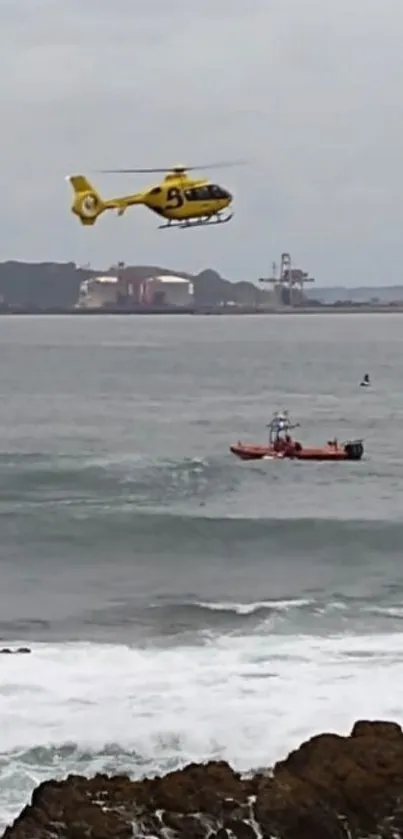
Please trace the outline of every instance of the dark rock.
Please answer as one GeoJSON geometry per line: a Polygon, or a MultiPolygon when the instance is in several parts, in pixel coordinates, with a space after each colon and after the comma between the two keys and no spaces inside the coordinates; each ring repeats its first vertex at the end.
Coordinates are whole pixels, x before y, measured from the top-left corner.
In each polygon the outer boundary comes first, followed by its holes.
{"type": "Polygon", "coordinates": [[[256,835],[254,830],[252,826],[245,821],[238,818],[239,819],[231,819],[227,820],[224,824],[225,829],[231,832],[233,836],[237,839],[256,839],[256,835]]]}
{"type": "Polygon", "coordinates": [[[2,839],[83,839],[128,839],[133,836],[133,823],[139,835],[168,836],[174,839],[253,839],[259,835],[281,839],[364,839],[370,835],[378,835],[385,839],[403,839],[403,731],[397,723],[359,721],[354,726],[349,737],[342,737],[335,734],[323,734],[312,738],[275,765],[271,776],[260,773],[244,780],[226,762],[210,762],[204,765],[193,764],[162,777],[133,782],[125,775],[110,777],[100,773],[90,780],[75,774],[60,782],[52,781],[43,783],[34,791],[31,803],[5,832],[2,839]]]}
{"type": "Polygon", "coordinates": [[[21,647],[14,650],[9,648],[1,648],[0,650],[0,654],[26,654],[31,653],[31,649],[25,647],[21,647]]]}
{"type": "Polygon", "coordinates": [[[402,734],[403,734],[401,726],[395,722],[383,721],[374,722],[362,721],[357,721],[354,725],[351,733],[351,737],[370,737],[372,736],[385,739],[394,739],[399,743],[401,742],[402,734]]]}

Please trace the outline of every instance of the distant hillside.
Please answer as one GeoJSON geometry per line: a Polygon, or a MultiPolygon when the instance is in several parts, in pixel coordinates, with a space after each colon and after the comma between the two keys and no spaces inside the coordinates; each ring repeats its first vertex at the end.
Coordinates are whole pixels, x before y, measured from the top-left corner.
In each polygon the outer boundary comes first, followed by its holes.
{"type": "Polygon", "coordinates": [[[265,303],[269,306],[272,296],[269,292],[263,291],[251,283],[245,282],[240,282],[234,283],[224,279],[215,271],[208,269],[193,277],[192,280],[194,285],[195,299],[196,303],[202,305],[215,305],[221,303],[235,302],[247,306],[253,306],[265,303]]]}
{"type": "MultiPolygon", "coordinates": [[[[4,304],[13,306],[31,308],[72,308],[77,301],[80,283],[91,276],[116,272],[116,268],[104,269],[77,269],[73,262],[63,263],[29,263],[11,261],[0,263],[0,296],[4,304]]],[[[273,303],[272,291],[266,291],[249,282],[231,282],[223,278],[215,270],[207,269],[196,275],[170,268],[152,265],[125,266],[128,277],[135,282],[154,275],[173,274],[190,279],[194,284],[196,304],[207,306],[232,302],[251,307],[261,304],[269,305],[273,303]]],[[[403,301],[403,286],[388,286],[378,288],[364,287],[352,288],[338,287],[310,289],[307,293],[307,298],[330,304],[338,301],[365,302],[375,299],[382,303],[397,301],[403,301]]]]}
{"type": "Polygon", "coordinates": [[[77,298],[81,278],[74,263],[26,263],[14,261],[0,263],[0,295],[4,303],[15,306],[38,307],[68,307],[73,306],[77,298]]]}
{"type": "MultiPolygon", "coordinates": [[[[115,273],[117,268],[103,269],[77,269],[74,263],[28,263],[12,261],[0,263],[0,295],[5,305],[40,308],[73,307],[77,300],[81,282],[92,276],[115,273]]],[[[265,302],[269,304],[272,298],[269,292],[263,291],[249,282],[233,283],[224,279],[215,270],[207,269],[197,275],[153,265],[141,266],[126,266],[124,271],[132,281],[139,281],[151,276],[167,274],[175,274],[191,280],[194,284],[196,304],[211,305],[233,301],[241,304],[253,306],[265,302]]]]}
{"type": "MultiPolygon", "coordinates": [[[[126,266],[124,272],[130,280],[140,281],[152,276],[173,274],[180,277],[191,280],[194,285],[195,299],[196,303],[202,305],[216,305],[222,302],[227,303],[232,301],[251,306],[266,302],[268,305],[272,299],[271,293],[260,289],[252,283],[244,282],[235,283],[222,278],[217,272],[211,269],[207,269],[196,275],[159,266],[148,265],[144,266],[126,266]]],[[[107,274],[116,271],[112,268],[107,274]]]]}

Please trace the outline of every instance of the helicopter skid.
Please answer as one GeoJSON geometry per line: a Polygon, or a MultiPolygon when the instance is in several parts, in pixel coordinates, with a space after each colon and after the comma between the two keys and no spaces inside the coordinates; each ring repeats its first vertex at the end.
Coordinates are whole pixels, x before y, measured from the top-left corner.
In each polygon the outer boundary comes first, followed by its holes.
{"type": "Polygon", "coordinates": [[[215,217],[208,216],[203,218],[191,221],[171,221],[166,224],[158,226],[158,229],[167,229],[171,228],[186,229],[198,227],[202,227],[223,224],[227,223],[233,218],[233,214],[230,214],[224,217],[219,215],[215,217]]]}

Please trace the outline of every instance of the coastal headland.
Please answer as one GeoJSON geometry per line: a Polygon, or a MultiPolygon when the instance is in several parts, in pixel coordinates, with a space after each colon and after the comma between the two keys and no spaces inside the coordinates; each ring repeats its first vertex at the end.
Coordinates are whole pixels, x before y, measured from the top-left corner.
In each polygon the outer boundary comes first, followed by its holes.
{"type": "MultiPolygon", "coordinates": [[[[48,315],[153,314],[247,315],[326,314],[403,313],[403,286],[360,289],[315,289],[315,298],[301,296],[296,305],[278,305],[272,291],[264,289],[253,282],[232,282],[223,278],[215,270],[207,269],[195,275],[179,271],[174,272],[177,276],[190,280],[195,291],[191,305],[182,306],[135,304],[127,300],[115,305],[81,309],[76,307],[82,283],[101,274],[110,275],[117,269],[112,267],[106,270],[77,267],[74,262],[62,263],[30,263],[10,261],[0,263],[0,314],[5,315],[48,315]]],[[[132,283],[140,282],[152,276],[171,275],[173,270],[150,264],[124,267],[124,276],[132,283]]]]}

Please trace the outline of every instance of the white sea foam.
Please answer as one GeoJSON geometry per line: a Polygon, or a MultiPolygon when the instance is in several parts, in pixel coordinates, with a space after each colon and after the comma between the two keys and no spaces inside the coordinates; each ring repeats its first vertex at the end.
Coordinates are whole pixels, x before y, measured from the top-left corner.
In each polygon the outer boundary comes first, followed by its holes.
{"type": "Polygon", "coordinates": [[[312,601],[308,599],[297,598],[299,599],[269,600],[264,600],[251,603],[213,602],[200,602],[196,605],[212,611],[219,611],[230,612],[242,615],[254,614],[254,613],[265,609],[282,612],[287,611],[291,608],[300,608],[311,605],[312,601]]]}
{"type": "Polygon", "coordinates": [[[380,717],[400,720],[401,710],[403,647],[401,634],[392,635],[315,637],[305,636],[226,637],[195,648],[145,649],[93,644],[34,645],[32,656],[2,656],[0,660],[0,821],[2,826],[20,811],[37,781],[70,771],[127,770],[138,775],[166,770],[193,760],[223,757],[242,771],[271,764],[310,735],[328,729],[347,733],[355,719],[380,717]]]}

